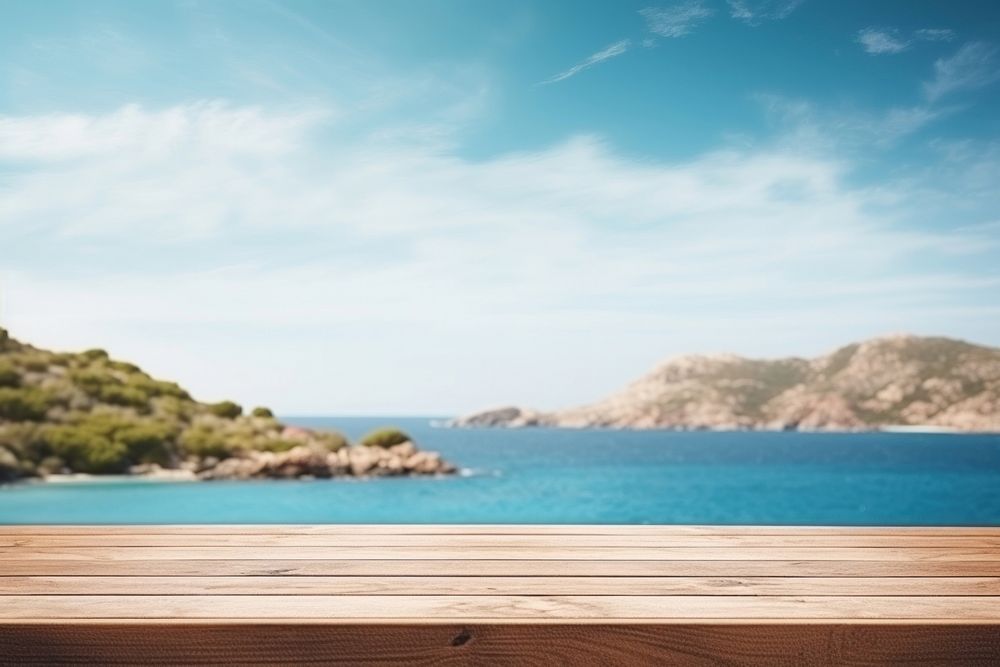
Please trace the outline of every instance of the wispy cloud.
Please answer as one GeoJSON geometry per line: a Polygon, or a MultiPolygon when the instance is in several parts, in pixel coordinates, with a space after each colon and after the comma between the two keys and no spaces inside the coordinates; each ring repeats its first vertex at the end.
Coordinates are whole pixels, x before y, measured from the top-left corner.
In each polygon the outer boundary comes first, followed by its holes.
{"type": "MultiPolygon", "coordinates": [[[[574,401],[602,391],[627,367],[638,371],[667,348],[679,351],[732,348],[734,322],[742,334],[736,351],[766,354],[800,350],[803,338],[821,346],[877,330],[932,328],[968,292],[996,293],[973,269],[946,259],[958,251],[981,257],[995,247],[982,242],[988,231],[929,232],[905,223],[939,215],[957,225],[996,218],[952,218],[941,211],[996,210],[999,156],[984,156],[973,180],[966,172],[861,188],[853,182],[851,160],[783,144],[710,152],[684,160],[633,159],[594,137],[581,137],[535,150],[471,160],[446,149],[352,137],[331,150],[314,139],[342,121],[335,116],[203,103],[160,109],[129,106],[113,113],[0,117],[3,197],[0,201],[0,262],[4,267],[5,325],[41,344],[68,347],[102,344],[161,373],[182,377],[198,394],[259,400],[304,411],[399,409],[431,412],[470,409],[528,390],[527,402],[574,401]],[[595,365],[567,394],[565,377],[578,377],[579,360],[612,339],[623,352],[595,365]],[[469,383],[468,368],[496,379],[490,383],[469,383]],[[399,376],[421,378],[420,397],[399,376]],[[545,365],[524,349],[548,350],[545,365]],[[274,356],[274,340],[295,341],[274,356]],[[481,340],[500,341],[484,356],[481,340]],[[66,151],[49,148],[55,132],[66,151]],[[251,152],[231,132],[251,139],[251,152]],[[334,371],[352,382],[329,382],[334,371]]],[[[906,113],[885,122],[906,128],[922,120],[906,113]]],[[[981,310],[969,309],[966,325],[985,321],[981,310]]]]}
{"type": "Polygon", "coordinates": [[[675,38],[684,36],[692,32],[694,28],[714,14],[714,10],[700,0],[691,0],[666,7],[649,7],[639,10],[640,15],[645,19],[649,31],[662,37],[675,38]]]}
{"type": "MultiPolygon", "coordinates": [[[[1000,80],[1000,64],[997,57],[1000,50],[992,44],[973,42],[964,45],[953,55],[934,62],[934,78],[923,84],[925,102],[913,106],[888,108],[877,111],[867,111],[844,107],[840,108],[818,107],[806,101],[790,99],[780,95],[762,94],[755,96],[768,114],[785,128],[784,139],[803,149],[811,151],[854,151],[889,147],[906,137],[922,130],[929,125],[962,109],[961,103],[945,103],[944,98],[956,92],[980,88],[1000,80]]],[[[868,37],[867,49],[873,53],[898,53],[909,46],[890,32],[873,30],[861,32],[859,42],[868,37]]],[[[927,29],[913,32],[914,38],[941,41],[953,38],[953,32],[942,29],[927,29]]]]}
{"type": "Polygon", "coordinates": [[[981,42],[971,42],[964,45],[952,56],[935,61],[933,79],[924,84],[924,93],[929,100],[934,101],[951,94],[981,88],[1000,80],[1000,66],[997,61],[998,48],[992,44],[981,42]]]}
{"type": "Polygon", "coordinates": [[[857,40],[869,54],[892,54],[899,53],[907,49],[910,44],[907,40],[900,38],[897,32],[893,30],[878,29],[872,28],[866,28],[859,31],[857,36],[857,40]]]}
{"type": "Polygon", "coordinates": [[[59,113],[27,117],[0,117],[0,160],[43,162],[68,161],[137,152],[136,158],[154,159],[170,155],[195,143],[208,153],[216,152],[244,156],[274,157],[286,152],[300,141],[300,133],[320,119],[328,119],[336,114],[329,108],[280,114],[266,113],[259,107],[234,108],[218,101],[209,101],[152,112],[135,105],[128,105],[114,112],[101,116],[59,113]]]}
{"type": "Polygon", "coordinates": [[[560,73],[539,83],[543,84],[549,84],[565,80],[587,69],[605,61],[623,54],[627,51],[631,43],[630,39],[626,39],[614,43],[604,49],[593,54],[583,61],[560,73]]]}
{"type": "Polygon", "coordinates": [[[918,39],[926,41],[950,41],[955,38],[955,34],[953,30],[949,29],[932,28],[930,29],[921,29],[914,32],[914,36],[918,39]]]}
{"type": "Polygon", "coordinates": [[[783,140],[801,150],[812,152],[847,152],[868,151],[873,147],[882,148],[891,147],[904,138],[921,130],[932,123],[954,112],[954,108],[941,108],[931,105],[920,105],[909,107],[897,107],[875,112],[848,108],[831,108],[827,105],[820,107],[803,100],[790,99],[779,95],[762,94],[756,96],[770,119],[785,130],[783,140]]]}
{"type": "Polygon", "coordinates": [[[730,13],[733,18],[740,20],[752,26],[756,26],[768,21],[779,20],[786,18],[805,1],[803,0],[727,0],[730,8],[730,13]]]}
{"type": "Polygon", "coordinates": [[[897,54],[909,49],[914,43],[923,41],[928,42],[950,41],[955,38],[955,33],[949,29],[922,29],[914,31],[908,36],[902,35],[898,29],[868,27],[858,31],[857,41],[868,53],[876,55],[883,54],[897,54]]]}

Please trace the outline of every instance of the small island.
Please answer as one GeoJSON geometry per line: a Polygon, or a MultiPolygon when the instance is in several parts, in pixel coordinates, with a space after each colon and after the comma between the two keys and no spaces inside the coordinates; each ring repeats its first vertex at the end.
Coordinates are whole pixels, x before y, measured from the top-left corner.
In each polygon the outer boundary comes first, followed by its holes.
{"type": "Polygon", "coordinates": [[[93,349],[78,353],[52,352],[18,341],[0,327],[0,483],[32,478],[56,480],[88,475],[132,475],[171,480],[289,479],[453,474],[457,469],[434,452],[420,451],[409,436],[396,428],[378,429],[352,444],[342,433],[284,425],[266,407],[258,407],[245,414],[241,406],[231,401],[208,403],[196,401],[179,384],[153,378],[136,365],[111,358],[103,349],[93,349]]]}

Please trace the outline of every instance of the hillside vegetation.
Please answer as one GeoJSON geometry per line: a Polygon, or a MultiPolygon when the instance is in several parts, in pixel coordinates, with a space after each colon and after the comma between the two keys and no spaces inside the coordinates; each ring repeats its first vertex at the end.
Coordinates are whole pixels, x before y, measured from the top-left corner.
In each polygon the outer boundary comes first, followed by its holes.
{"type": "Polygon", "coordinates": [[[154,378],[134,364],[110,358],[104,350],[94,349],[78,353],[58,353],[37,348],[13,339],[0,327],[0,481],[59,473],[123,473],[161,469],[184,470],[207,479],[224,476],[210,471],[222,461],[232,461],[221,469],[240,477],[357,474],[370,474],[385,460],[384,468],[398,474],[409,472],[448,472],[428,464],[429,453],[417,452],[407,436],[396,430],[387,441],[386,432],[371,436],[380,442],[409,445],[390,453],[388,446],[362,457],[348,455],[348,439],[338,433],[284,426],[267,407],[256,407],[248,414],[235,402],[204,403],[194,400],[179,384],[154,378]],[[421,470],[412,470],[405,463],[416,455],[421,470]]]}
{"type": "Polygon", "coordinates": [[[732,355],[688,356],[668,360],[623,390],[597,403],[555,412],[544,412],[513,407],[487,411],[456,420],[457,425],[484,426],[599,426],[631,428],[819,430],[863,430],[897,426],[932,427],[962,431],[1000,432],[1000,350],[945,338],[894,336],[848,345],[828,355],[813,359],[791,358],[771,360],[748,359],[732,355]]]}

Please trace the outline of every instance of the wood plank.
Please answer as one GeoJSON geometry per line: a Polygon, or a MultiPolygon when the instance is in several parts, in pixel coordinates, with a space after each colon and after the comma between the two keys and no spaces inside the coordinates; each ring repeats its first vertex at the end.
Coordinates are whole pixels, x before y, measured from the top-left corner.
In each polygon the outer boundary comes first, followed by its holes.
{"type": "Polygon", "coordinates": [[[264,559],[165,560],[157,558],[146,560],[2,560],[3,573],[9,575],[143,576],[153,572],[166,576],[539,576],[870,576],[878,577],[945,576],[968,576],[985,577],[1000,576],[1000,557],[993,561],[874,561],[748,560],[674,561],[638,560],[634,561],[494,559],[476,560],[452,559],[418,560],[296,559],[292,560],[264,559]]]}
{"type": "Polygon", "coordinates": [[[0,626],[3,660],[15,664],[81,664],[131,665],[157,662],[186,665],[205,664],[496,665],[502,667],[619,665],[701,667],[722,664],[775,667],[830,666],[839,665],[872,666],[885,664],[991,666],[1000,663],[1000,638],[994,625],[938,626],[914,623],[873,626],[829,623],[795,624],[630,624],[600,625],[534,624],[453,624],[423,625],[392,624],[352,626],[321,624],[175,624],[167,625],[99,624],[75,625],[49,624],[0,626]]]}
{"type": "Polygon", "coordinates": [[[367,620],[396,620],[415,623],[459,621],[524,620],[551,622],[581,621],[703,619],[835,619],[840,620],[885,619],[945,619],[952,622],[977,621],[996,623],[999,633],[998,598],[977,596],[874,596],[870,597],[798,596],[462,596],[439,595],[399,596],[346,595],[330,596],[234,595],[189,596],[39,595],[32,596],[0,595],[0,619],[30,621],[83,618],[96,619],[319,619],[329,622],[357,622],[367,620]]]}
{"type": "Polygon", "coordinates": [[[319,534],[326,535],[458,535],[477,534],[500,535],[817,535],[862,535],[973,536],[1000,537],[1000,526],[937,527],[933,526],[761,526],[735,525],[729,526],[663,525],[453,524],[198,524],[174,525],[170,524],[140,525],[43,525],[0,525],[0,535],[130,535],[153,534],[178,535],[237,535],[260,534],[291,535],[319,534]]]}
{"type": "Polygon", "coordinates": [[[222,576],[177,577],[169,576],[54,576],[36,577],[0,576],[0,595],[84,595],[99,592],[103,595],[468,595],[672,595],[923,596],[1000,596],[1000,577],[538,577],[358,576],[334,577],[300,576],[222,576]]]}
{"type": "Polygon", "coordinates": [[[220,526],[10,527],[0,527],[0,663],[83,662],[102,664],[235,662],[300,664],[311,662],[438,664],[767,664],[1000,663],[1000,528],[889,528],[642,526],[220,526]]]}
{"type": "Polygon", "coordinates": [[[922,547],[976,549],[1000,549],[1000,537],[970,536],[876,535],[699,535],[589,535],[533,534],[527,535],[453,534],[439,535],[417,534],[247,534],[204,534],[184,535],[162,534],[95,534],[77,535],[0,535],[0,547],[33,547],[42,548],[65,547],[216,546],[281,546],[288,547],[311,546],[354,546],[484,547],[502,549],[522,549],[532,547],[685,547],[741,547],[768,548],[791,547],[922,547]]]}
{"type": "Polygon", "coordinates": [[[519,559],[536,560],[724,560],[728,561],[757,560],[830,560],[919,562],[934,561],[992,561],[998,559],[998,550],[989,548],[880,547],[838,548],[814,547],[661,547],[657,548],[631,547],[529,547],[506,549],[487,547],[353,547],[267,546],[253,547],[231,546],[207,547],[163,546],[159,547],[54,547],[50,548],[16,547],[0,547],[0,559],[65,560],[98,560],[113,561],[162,559],[197,560],[262,559],[266,560],[331,559],[432,560],[519,559]]]}

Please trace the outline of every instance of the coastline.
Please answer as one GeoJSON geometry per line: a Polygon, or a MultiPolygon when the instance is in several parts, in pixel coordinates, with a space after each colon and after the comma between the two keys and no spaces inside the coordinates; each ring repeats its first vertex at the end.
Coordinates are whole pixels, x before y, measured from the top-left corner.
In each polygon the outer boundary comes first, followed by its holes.
{"type": "Polygon", "coordinates": [[[952,435],[975,434],[994,434],[998,431],[964,431],[959,429],[948,427],[929,425],[887,425],[877,429],[882,432],[893,433],[933,434],[948,434],[952,435]]]}
{"type": "Polygon", "coordinates": [[[193,482],[266,480],[296,480],[305,481],[322,479],[359,480],[392,477],[446,477],[452,475],[463,475],[463,470],[442,459],[438,452],[418,450],[411,441],[388,447],[372,446],[353,446],[331,453],[315,452],[306,447],[297,447],[283,453],[263,452],[249,452],[243,456],[224,459],[206,468],[190,465],[177,468],[166,468],[153,464],[135,466],[130,472],[107,474],[83,473],[53,473],[36,477],[21,478],[10,483],[24,482],[62,484],[114,483],[133,481],[158,482],[193,482]]]}
{"type": "Polygon", "coordinates": [[[969,430],[933,425],[881,425],[862,427],[837,427],[787,428],[771,427],[766,425],[737,427],[731,426],[696,426],[571,424],[549,423],[530,424],[524,423],[467,423],[456,418],[443,424],[431,424],[435,428],[481,430],[526,429],[575,431],[590,430],[621,431],[657,431],[683,433],[707,432],[712,433],[766,433],[829,434],[853,434],[876,433],[972,435],[1000,435],[1000,430],[969,430]]]}
{"type": "Polygon", "coordinates": [[[133,481],[164,482],[194,482],[201,481],[193,471],[187,470],[169,470],[165,469],[160,472],[135,474],[126,473],[120,474],[59,473],[49,475],[42,477],[28,478],[16,481],[16,483],[69,484],[104,483],[123,483],[133,481]]]}

